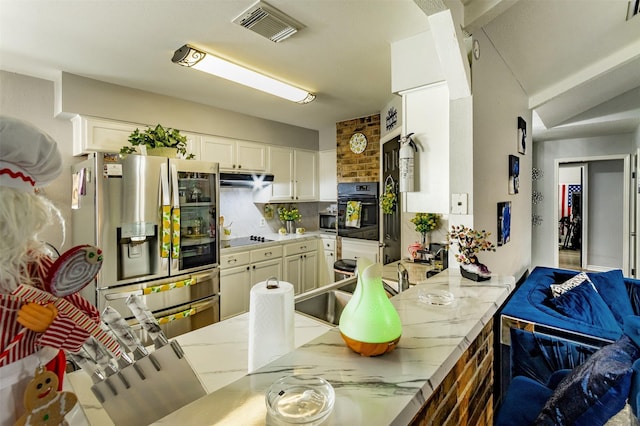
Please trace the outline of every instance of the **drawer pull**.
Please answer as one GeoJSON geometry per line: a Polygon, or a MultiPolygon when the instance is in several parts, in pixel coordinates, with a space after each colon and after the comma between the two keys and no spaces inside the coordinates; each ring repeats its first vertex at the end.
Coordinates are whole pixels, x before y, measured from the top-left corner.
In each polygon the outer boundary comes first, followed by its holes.
{"type": "Polygon", "coordinates": [[[228,259],[227,263],[229,264],[233,264],[237,263],[238,259],[236,258],[232,258],[228,259]]]}
{"type": "Polygon", "coordinates": [[[263,256],[268,257],[270,257],[274,254],[270,251],[263,254],[265,255],[263,256]]]}

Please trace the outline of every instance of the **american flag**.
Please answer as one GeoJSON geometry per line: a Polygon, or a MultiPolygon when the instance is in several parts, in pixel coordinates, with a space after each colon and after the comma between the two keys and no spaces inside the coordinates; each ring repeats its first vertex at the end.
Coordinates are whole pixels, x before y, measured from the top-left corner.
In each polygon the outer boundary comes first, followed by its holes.
{"type": "Polygon", "coordinates": [[[560,218],[567,216],[571,216],[571,212],[572,206],[571,207],[572,194],[581,192],[581,184],[563,184],[559,186],[559,198],[560,218]]]}

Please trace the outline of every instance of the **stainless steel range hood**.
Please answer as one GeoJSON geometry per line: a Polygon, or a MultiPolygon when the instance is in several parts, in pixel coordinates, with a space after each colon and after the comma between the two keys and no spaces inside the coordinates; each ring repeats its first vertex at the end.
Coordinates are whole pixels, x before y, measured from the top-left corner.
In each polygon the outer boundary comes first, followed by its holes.
{"type": "Polygon", "coordinates": [[[274,174],[261,174],[249,172],[220,172],[220,186],[233,187],[261,188],[271,184],[274,179],[274,174]]]}

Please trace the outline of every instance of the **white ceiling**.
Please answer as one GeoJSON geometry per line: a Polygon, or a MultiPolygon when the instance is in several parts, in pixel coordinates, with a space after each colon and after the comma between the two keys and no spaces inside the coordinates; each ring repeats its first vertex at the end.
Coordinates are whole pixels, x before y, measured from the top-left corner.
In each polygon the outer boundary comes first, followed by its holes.
{"type": "MultiPolygon", "coordinates": [[[[120,0],[0,0],[0,69],[53,79],[62,71],[112,83],[176,97],[311,129],[327,129],[337,122],[380,112],[391,96],[390,44],[429,29],[427,17],[412,0],[268,0],[271,4],[304,24],[305,28],[281,43],[274,43],[231,22],[255,0],[120,0]],[[318,98],[307,106],[293,103],[172,64],[171,59],[174,51],[186,42],[316,93],[318,98]]],[[[548,127],[563,126],[555,129],[534,131],[538,139],[576,134],[577,126],[568,125],[573,117],[579,117],[580,129],[595,134],[606,125],[612,132],[631,131],[640,124],[640,16],[625,22],[628,0],[464,0],[465,28],[469,33],[484,31],[500,53],[530,98],[530,104],[548,127]]]]}

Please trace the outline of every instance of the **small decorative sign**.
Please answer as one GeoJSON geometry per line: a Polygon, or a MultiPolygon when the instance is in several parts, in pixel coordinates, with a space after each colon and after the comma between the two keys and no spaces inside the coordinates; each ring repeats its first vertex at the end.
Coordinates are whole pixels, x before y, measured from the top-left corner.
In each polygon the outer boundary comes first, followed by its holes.
{"type": "Polygon", "coordinates": [[[385,120],[386,122],[386,130],[389,131],[395,128],[396,124],[397,126],[398,113],[396,108],[392,106],[387,112],[385,120]]]}

